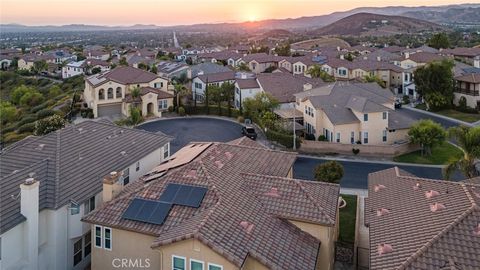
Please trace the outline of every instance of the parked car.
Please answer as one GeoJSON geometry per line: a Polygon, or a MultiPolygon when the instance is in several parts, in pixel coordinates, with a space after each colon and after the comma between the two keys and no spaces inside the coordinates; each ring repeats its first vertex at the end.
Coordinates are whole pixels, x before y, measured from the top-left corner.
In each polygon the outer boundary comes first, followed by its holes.
{"type": "Polygon", "coordinates": [[[256,140],[257,136],[257,134],[254,128],[250,126],[246,126],[242,127],[242,134],[247,137],[253,140],[256,140]]]}
{"type": "Polygon", "coordinates": [[[400,99],[396,99],[394,105],[395,108],[398,109],[402,107],[402,103],[400,99]]]}

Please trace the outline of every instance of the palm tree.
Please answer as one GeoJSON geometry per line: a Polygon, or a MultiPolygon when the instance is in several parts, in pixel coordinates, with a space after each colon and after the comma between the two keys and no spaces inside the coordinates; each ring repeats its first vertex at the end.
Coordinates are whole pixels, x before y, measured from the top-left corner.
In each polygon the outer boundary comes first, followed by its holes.
{"type": "Polygon", "coordinates": [[[178,113],[178,109],[181,105],[180,103],[181,97],[186,95],[187,93],[188,95],[188,90],[183,84],[175,83],[174,86],[174,94],[176,102],[176,108],[178,113]]]}
{"type": "Polygon", "coordinates": [[[137,99],[140,97],[141,93],[140,87],[136,86],[138,87],[134,87],[131,91],[131,94],[134,106],[135,107],[137,107],[138,103],[137,104],[137,99]]]}
{"type": "Polygon", "coordinates": [[[322,74],[322,71],[320,66],[315,64],[316,65],[313,65],[309,70],[308,68],[307,75],[308,73],[311,77],[316,78],[320,78],[322,74]]]}
{"type": "Polygon", "coordinates": [[[462,157],[452,157],[444,171],[446,179],[449,179],[452,173],[457,169],[461,171],[467,178],[471,178],[479,176],[479,172],[476,168],[476,164],[480,156],[480,127],[476,127],[470,128],[463,126],[459,127],[454,127],[449,129],[448,133],[451,138],[455,139],[457,143],[462,149],[464,153],[462,157]]]}

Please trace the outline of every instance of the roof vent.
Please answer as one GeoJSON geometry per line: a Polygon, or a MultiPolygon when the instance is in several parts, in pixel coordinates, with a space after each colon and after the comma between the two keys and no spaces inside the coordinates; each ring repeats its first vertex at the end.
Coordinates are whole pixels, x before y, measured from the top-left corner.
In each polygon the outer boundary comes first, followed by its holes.
{"type": "Polygon", "coordinates": [[[415,191],[420,189],[421,188],[421,184],[417,182],[413,188],[414,191],[415,189],[415,191]]]}
{"type": "Polygon", "coordinates": [[[446,208],[446,206],[444,204],[440,203],[432,203],[434,204],[430,204],[430,208],[431,212],[436,212],[446,208]]]}
{"type": "Polygon", "coordinates": [[[110,171],[110,176],[113,177],[114,177],[118,174],[117,173],[116,171],[112,171],[111,173],[110,171]]]}
{"type": "Polygon", "coordinates": [[[440,195],[440,193],[434,190],[430,190],[426,192],[425,193],[425,197],[428,199],[435,197],[440,195]]]}
{"type": "Polygon", "coordinates": [[[225,165],[220,161],[215,161],[215,165],[216,165],[218,169],[220,169],[225,165]]]}
{"type": "Polygon", "coordinates": [[[31,185],[35,183],[36,182],[34,178],[32,177],[28,178],[27,178],[24,183],[26,185],[31,185]]]}
{"type": "Polygon", "coordinates": [[[43,149],[45,146],[45,144],[40,144],[34,149],[37,150],[43,150],[43,149]]]}
{"type": "Polygon", "coordinates": [[[231,160],[231,159],[233,156],[234,155],[230,152],[225,152],[225,156],[227,157],[227,160],[231,160]]]}
{"type": "Polygon", "coordinates": [[[391,253],[393,251],[393,247],[392,246],[388,244],[383,244],[383,243],[378,245],[378,253],[380,256],[384,254],[391,253]]]}
{"type": "Polygon", "coordinates": [[[265,196],[274,197],[280,197],[280,195],[277,188],[276,187],[272,187],[269,192],[264,193],[265,196]]]}
{"type": "Polygon", "coordinates": [[[391,212],[387,209],[385,208],[381,208],[377,210],[377,215],[378,217],[383,216],[390,213],[391,212]]]}
{"type": "Polygon", "coordinates": [[[375,184],[374,187],[374,192],[377,192],[386,188],[387,187],[381,184],[375,184]]]}
{"type": "Polygon", "coordinates": [[[480,224],[479,222],[477,226],[474,230],[474,234],[477,236],[480,236],[480,224]]]}
{"type": "Polygon", "coordinates": [[[240,224],[247,234],[251,234],[252,230],[253,232],[254,224],[247,221],[241,221],[240,224]]]}
{"type": "Polygon", "coordinates": [[[77,130],[80,132],[78,133],[82,133],[83,129],[84,128],[78,128],[77,130]]]}
{"type": "Polygon", "coordinates": [[[119,153],[123,156],[126,156],[127,152],[126,154],[126,151],[122,151],[119,153]]]}

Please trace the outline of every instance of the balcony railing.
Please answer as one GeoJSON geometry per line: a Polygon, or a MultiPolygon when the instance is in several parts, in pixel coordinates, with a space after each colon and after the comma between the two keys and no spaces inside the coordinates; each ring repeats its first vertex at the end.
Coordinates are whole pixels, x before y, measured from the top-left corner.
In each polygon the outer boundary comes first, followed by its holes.
{"type": "Polygon", "coordinates": [[[455,91],[456,93],[460,93],[472,96],[479,96],[480,94],[480,90],[473,90],[462,88],[457,87],[456,89],[455,87],[455,91]]]}

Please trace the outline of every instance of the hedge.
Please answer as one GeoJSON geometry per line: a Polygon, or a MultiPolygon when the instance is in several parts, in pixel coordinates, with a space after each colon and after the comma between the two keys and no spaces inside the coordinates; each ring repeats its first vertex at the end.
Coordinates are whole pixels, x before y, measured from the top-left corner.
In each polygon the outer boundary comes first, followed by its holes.
{"type": "MultiPolygon", "coordinates": [[[[267,130],[266,135],[266,136],[270,141],[274,141],[288,148],[293,148],[293,136],[282,133],[275,131],[271,130],[267,130]]],[[[299,148],[300,146],[300,140],[297,136],[296,141],[296,147],[299,148]]]]}
{"type": "MultiPolygon", "coordinates": [[[[191,106],[184,106],[186,114],[192,115],[201,114],[206,115],[207,111],[205,106],[201,104],[197,104],[197,107],[191,106]]],[[[228,116],[228,108],[223,106],[219,110],[218,106],[210,105],[209,108],[209,112],[208,114],[213,115],[228,116]]],[[[234,108],[231,108],[231,113],[230,117],[232,117],[236,118],[241,115],[240,111],[234,108]]]]}
{"type": "Polygon", "coordinates": [[[35,129],[35,122],[31,123],[27,123],[21,126],[17,129],[17,133],[33,132],[35,129]]]}
{"type": "Polygon", "coordinates": [[[44,109],[37,112],[37,115],[38,119],[41,119],[55,114],[55,111],[50,109],[44,109]]]}
{"type": "Polygon", "coordinates": [[[31,123],[37,120],[37,117],[34,115],[24,116],[17,124],[17,127],[20,127],[24,125],[24,124],[31,123]]]}

